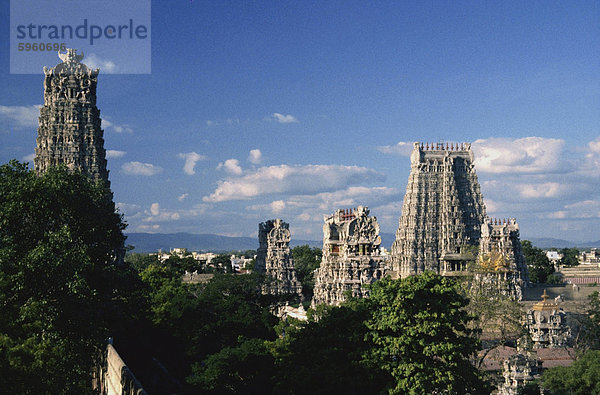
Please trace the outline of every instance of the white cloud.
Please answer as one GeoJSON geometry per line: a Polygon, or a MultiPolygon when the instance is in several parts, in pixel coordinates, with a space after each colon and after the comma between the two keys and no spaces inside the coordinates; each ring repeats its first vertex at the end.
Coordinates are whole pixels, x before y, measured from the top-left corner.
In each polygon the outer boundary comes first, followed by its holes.
{"type": "Polygon", "coordinates": [[[26,162],[33,162],[35,158],[36,154],[34,153],[32,153],[22,158],[23,161],[26,162]]]}
{"type": "Polygon", "coordinates": [[[23,128],[38,127],[38,119],[40,115],[40,111],[41,105],[21,106],[4,106],[0,105],[0,119],[8,121],[15,125],[16,127],[23,128]]]}
{"type": "Polygon", "coordinates": [[[150,211],[153,216],[155,216],[159,215],[160,211],[160,207],[158,202],[151,204],[150,211]]]}
{"type": "Polygon", "coordinates": [[[100,71],[104,74],[112,74],[117,72],[118,68],[116,64],[112,61],[107,59],[103,59],[93,53],[85,56],[84,63],[89,67],[93,69],[100,68],[100,71]]]}
{"type": "Polygon", "coordinates": [[[248,157],[248,161],[253,164],[260,164],[262,161],[262,152],[258,149],[254,149],[252,150],[251,150],[248,157]]]}
{"type": "Polygon", "coordinates": [[[183,194],[178,197],[178,201],[182,202],[183,201],[190,195],[187,193],[185,193],[183,194]]]}
{"type": "Polygon", "coordinates": [[[568,186],[555,182],[544,182],[546,183],[516,184],[513,186],[519,191],[520,195],[524,198],[554,198],[559,196],[563,194],[568,191],[568,186]]]}
{"type": "Polygon", "coordinates": [[[109,120],[108,117],[105,117],[101,119],[101,127],[105,130],[109,129],[115,132],[116,133],[125,133],[132,134],[133,132],[132,128],[129,125],[125,124],[116,124],[109,120]]]}
{"type": "Polygon", "coordinates": [[[472,147],[475,157],[475,167],[478,172],[494,173],[498,174],[503,173],[546,173],[558,170],[563,163],[561,159],[565,140],[539,137],[526,137],[518,139],[500,138],[480,139],[473,142],[472,147]]]}
{"type": "Polygon", "coordinates": [[[117,202],[116,205],[120,212],[123,213],[128,216],[134,216],[142,211],[142,207],[136,204],[132,204],[121,202],[117,202]]]}
{"type": "Polygon", "coordinates": [[[273,113],[271,117],[280,123],[297,123],[299,122],[297,118],[292,115],[288,114],[289,115],[285,115],[278,113],[273,113]]]}
{"type": "Polygon", "coordinates": [[[264,195],[270,195],[278,193],[291,194],[311,194],[342,189],[350,185],[384,180],[384,176],[372,169],[355,166],[329,165],[314,165],[298,166],[280,165],[260,168],[241,177],[220,181],[215,191],[209,196],[205,196],[203,200],[209,202],[217,202],[233,200],[242,200],[264,195]]]}
{"type": "Polygon", "coordinates": [[[123,157],[126,153],[125,151],[111,150],[107,150],[106,153],[106,158],[109,159],[118,158],[123,157]]]}
{"type": "Polygon", "coordinates": [[[412,152],[414,147],[414,143],[410,142],[403,142],[401,141],[394,145],[382,146],[377,147],[377,150],[385,154],[390,154],[404,156],[410,156],[412,152]]]}
{"type": "Polygon", "coordinates": [[[243,172],[242,168],[240,167],[239,162],[237,159],[228,159],[223,163],[219,163],[219,164],[216,169],[218,170],[223,169],[228,173],[230,174],[237,175],[241,175],[243,172]]]}
{"type": "Polygon", "coordinates": [[[600,218],[600,200],[586,200],[570,204],[564,206],[564,209],[550,213],[548,217],[555,219],[585,219],[600,218]]]}
{"type": "Polygon", "coordinates": [[[286,205],[284,201],[283,200],[279,200],[277,201],[273,201],[270,205],[270,207],[273,213],[277,214],[283,211],[284,210],[286,205]]]}
{"type": "Polygon", "coordinates": [[[132,162],[128,162],[122,165],[121,169],[125,174],[132,175],[137,175],[150,176],[158,174],[164,170],[160,167],[149,163],[143,163],[136,161],[132,162]]]}
{"type": "Polygon", "coordinates": [[[207,159],[206,156],[198,154],[195,152],[190,152],[188,153],[178,153],[178,158],[185,159],[185,163],[183,169],[184,173],[188,175],[195,175],[195,166],[198,161],[207,159]]]}

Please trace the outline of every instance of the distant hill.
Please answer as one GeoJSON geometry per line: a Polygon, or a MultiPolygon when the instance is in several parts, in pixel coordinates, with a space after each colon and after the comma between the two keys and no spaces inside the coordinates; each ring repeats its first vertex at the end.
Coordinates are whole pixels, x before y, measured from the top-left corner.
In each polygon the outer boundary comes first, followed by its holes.
{"type": "MultiPolygon", "coordinates": [[[[206,251],[219,252],[237,250],[249,250],[258,248],[258,239],[247,237],[231,237],[212,234],[201,234],[179,233],[164,234],[158,233],[126,233],[127,239],[124,244],[134,246],[133,252],[155,252],[159,250],[168,251],[172,248],[186,248],[191,251],[206,251]]],[[[313,247],[322,247],[322,241],[298,240],[292,239],[291,246],[307,244],[313,247]]]]}
{"type": "MultiPolygon", "coordinates": [[[[134,246],[134,252],[155,252],[160,249],[167,251],[171,248],[186,248],[191,251],[200,251],[200,250],[217,252],[222,251],[243,250],[258,249],[258,239],[249,237],[233,237],[210,234],[173,233],[169,234],[153,233],[126,233],[127,239],[125,244],[134,246]]],[[[600,247],[600,241],[593,242],[577,243],[565,240],[552,238],[525,238],[532,242],[536,247],[544,249],[553,248],[569,248],[576,247],[581,248],[600,247]]],[[[312,247],[322,248],[322,240],[297,240],[292,238],[291,243],[291,247],[307,244],[312,247]]],[[[395,234],[391,233],[381,233],[382,245],[389,251],[395,239],[395,234]]]]}
{"type": "Polygon", "coordinates": [[[557,248],[572,248],[574,247],[579,248],[583,248],[600,247],[600,240],[593,242],[573,242],[565,240],[552,238],[522,238],[522,239],[530,240],[534,246],[542,249],[557,248]]]}

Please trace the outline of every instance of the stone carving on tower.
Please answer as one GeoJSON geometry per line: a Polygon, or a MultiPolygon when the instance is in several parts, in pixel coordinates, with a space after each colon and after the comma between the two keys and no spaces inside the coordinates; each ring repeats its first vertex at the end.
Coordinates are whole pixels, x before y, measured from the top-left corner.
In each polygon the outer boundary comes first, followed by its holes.
{"type": "Polygon", "coordinates": [[[394,271],[402,277],[421,273],[427,269],[441,274],[465,271],[467,262],[473,259],[473,251],[477,252],[482,224],[486,215],[483,200],[473,162],[473,154],[469,143],[443,143],[429,144],[415,143],[411,158],[411,170],[395,240],[391,251],[394,271]]]}
{"type": "Polygon", "coordinates": [[[273,219],[259,224],[259,247],[257,251],[256,266],[258,271],[265,273],[269,281],[263,288],[263,293],[276,295],[283,294],[296,294],[301,296],[302,292],[302,287],[297,278],[289,245],[291,239],[291,235],[289,229],[289,224],[279,219],[273,219]]]}
{"type": "Polygon", "coordinates": [[[533,349],[546,348],[565,347],[569,345],[571,338],[571,332],[570,328],[567,324],[565,311],[558,306],[557,302],[551,302],[547,300],[548,296],[545,289],[542,295],[542,301],[537,302],[526,314],[526,325],[533,344],[533,349]]]}
{"type": "Polygon", "coordinates": [[[99,70],[90,68],[81,62],[83,54],[78,55],[75,49],[67,49],[66,53],[58,53],[62,62],[50,69],[44,68],[44,104],[40,111],[38,132],[34,163],[37,173],[45,172],[51,166],[64,165],[71,170],[78,170],[97,181],[101,180],[109,187],[107,164],[99,109],[96,106],[96,89],[99,70]]]}
{"type": "Polygon", "coordinates": [[[315,272],[315,285],[312,306],[323,303],[337,305],[345,300],[345,295],[348,291],[355,297],[368,297],[368,291],[364,286],[382,278],[389,270],[387,263],[380,253],[381,239],[379,235],[379,226],[376,218],[369,216],[369,208],[361,206],[355,209],[337,210],[332,216],[325,216],[323,230],[324,236],[322,261],[320,266],[315,272]]]}
{"type": "Polygon", "coordinates": [[[501,220],[486,218],[482,226],[478,257],[474,275],[473,287],[480,288],[481,292],[488,293],[490,297],[500,294],[509,297],[514,300],[522,300],[522,288],[528,286],[528,271],[522,251],[519,235],[519,226],[514,218],[501,220]]]}

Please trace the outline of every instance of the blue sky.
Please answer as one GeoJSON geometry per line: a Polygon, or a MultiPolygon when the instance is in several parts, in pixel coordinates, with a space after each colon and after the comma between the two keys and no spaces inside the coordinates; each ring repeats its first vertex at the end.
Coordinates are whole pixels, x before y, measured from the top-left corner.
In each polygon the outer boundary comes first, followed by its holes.
{"type": "MultiPolygon", "coordinates": [[[[85,63],[101,68],[98,89],[113,195],[130,226],[127,231],[212,233],[255,237],[259,222],[278,216],[290,224],[293,238],[319,240],[322,236],[323,216],[337,209],[367,205],[379,221],[383,232],[396,232],[410,167],[408,155],[413,141],[472,142],[476,158],[476,168],[490,217],[516,217],[523,237],[554,237],[577,241],[600,240],[600,23],[600,2],[442,2],[365,2],[361,1],[265,2],[176,0],[152,2],[150,74],[120,74],[127,60],[137,52],[105,52],[100,46],[85,48],[85,63]]],[[[14,158],[31,158],[35,144],[38,107],[43,101],[43,74],[10,74],[10,2],[3,1],[0,12],[0,75],[0,164],[14,158]]],[[[47,66],[58,64],[59,58],[49,54],[47,66]]]]}

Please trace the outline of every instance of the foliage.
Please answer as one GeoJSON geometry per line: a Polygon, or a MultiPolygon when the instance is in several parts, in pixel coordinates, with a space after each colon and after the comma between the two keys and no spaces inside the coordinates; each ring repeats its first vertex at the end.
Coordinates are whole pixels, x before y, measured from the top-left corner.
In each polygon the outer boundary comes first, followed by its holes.
{"type": "Polygon", "coordinates": [[[292,248],[292,254],[296,271],[297,277],[302,285],[302,291],[305,298],[308,299],[312,298],[314,286],[314,272],[320,265],[322,254],[321,248],[312,248],[306,244],[292,248]]]}
{"type": "Polygon", "coordinates": [[[532,283],[545,283],[548,276],[554,273],[554,267],[547,257],[543,250],[533,246],[531,242],[527,240],[522,240],[522,250],[525,257],[525,261],[529,270],[529,278],[532,283]]]}
{"type": "Polygon", "coordinates": [[[579,263],[578,258],[579,254],[579,250],[576,248],[564,248],[560,250],[560,255],[561,253],[564,257],[560,260],[560,264],[566,266],[577,266],[579,263]]]}
{"type": "Polygon", "coordinates": [[[388,373],[394,378],[386,384],[390,393],[430,393],[437,392],[472,393],[485,391],[485,387],[479,373],[469,360],[477,352],[479,343],[475,332],[467,326],[475,318],[464,310],[468,302],[466,298],[461,295],[458,284],[450,278],[442,277],[427,271],[423,275],[409,277],[400,281],[396,281],[386,278],[372,285],[369,302],[372,315],[366,324],[368,329],[367,338],[373,345],[365,356],[366,363],[370,366],[378,367],[388,373]]]}
{"type": "Polygon", "coordinates": [[[160,263],[157,255],[150,255],[146,253],[128,253],[125,257],[125,261],[134,269],[138,272],[142,272],[145,269],[152,264],[156,264],[160,263]]]}
{"type": "Polygon", "coordinates": [[[127,316],[134,313],[128,309],[128,302],[137,294],[128,287],[134,279],[125,265],[120,265],[116,259],[122,251],[124,225],[111,200],[109,190],[77,173],[69,173],[64,169],[52,169],[40,176],[28,170],[26,165],[11,160],[10,164],[0,166],[0,304],[1,308],[0,320],[0,393],[89,393],[92,368],[108,336],[114,333],[127,316]]]}
{"type": "Polygon", "coordinates": [[[514,300],[507,296],[501,294],[497,294],[493,297],[485,293],[469,292],[469,302],[465,310],[479,319],[473,320],[470,324],[487,340],[497,340],[501,345],[510,340],[516,340],[525,332],[521,322],[522,315],[521,306],[518,301],[514,300]]]}
{"type": "Polygon", "coordinates": [[[380,383],[390,379],[386,373],[376,368],[367,366],[362,363],[362,356],[372,346],[365,338],[367,329],[364,323],[370,316],[366,299],[352,299],[337,307],[321,305],[317,307],[317,311],[310,315],[308,323],[293,322],[279,326],[280,337],[277,341],[274,352],[277,358],[278,373],[277,377],[276,392],[287,393],[375,393],[382,388],[380,383]]]}
{"type": "Polygon", "coordinates": [[[218,255],[212,259],[210,265],[214,266],[215,270],[219,273],[232,273],[231,258],[231,254],[224,253],[218,255]]]}
{"type": "Polygon", "coordinates": [[[268,393],[272,385],[272,379],[274,359],[267,346],[268,341],[254,338],[241,340],[240,344],[235,346],[226,346],[216,353],[211,355],[201,363],[195,363],[192,369],[194,373],[188,380],[189,383],[207,393],[268,393]]]}
{"type": "Polygon", "coordinates": [[[549,369],[543,373],[542,379],[543,387],[552,391],[553,394],[600,394],[600,350],[589,350],[579,359],[574,362],[571,366],[565,367],[557,367],[549,369]]]}

